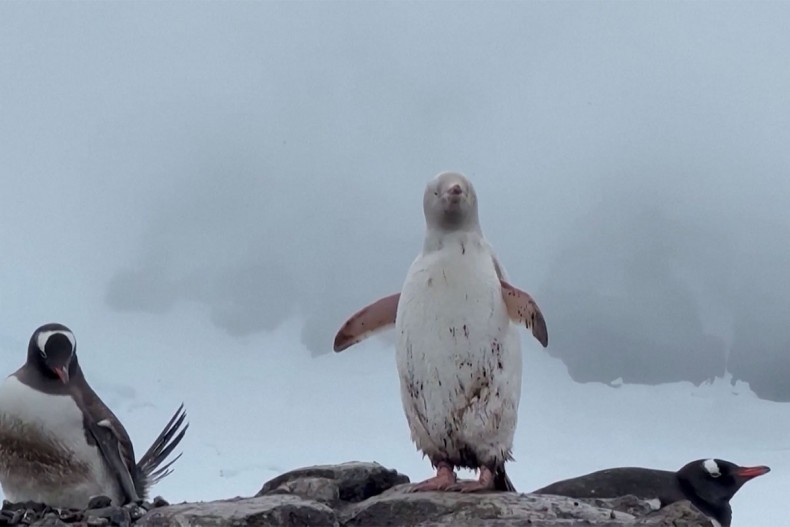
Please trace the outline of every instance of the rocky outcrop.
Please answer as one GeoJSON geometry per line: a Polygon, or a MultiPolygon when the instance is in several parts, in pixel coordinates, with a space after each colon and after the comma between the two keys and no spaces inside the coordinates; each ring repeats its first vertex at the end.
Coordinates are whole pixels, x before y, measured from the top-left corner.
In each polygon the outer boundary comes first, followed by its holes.
{"type": "Polygon", "coordinates": [[[129,527],[139,520],[151,510],[169,505],[166,501],[158,497],[153,502],[133,503],[122,506],[113,506],[109,497],[103,496],[97,496],[92,498],[86,509],[55,509],[42,503],[30,502],[12,503],[4,500],[0,512],[0,525],[34,525],[38,527],[66,527],[73,525],[96,527],[107,527],[112,526],[129,527]]]}
{"type": "Polygon", "coordinates": [[[547,527],[581,525],[593,526],[712,527],[712,523],[688,502],[680,502],[656,511],[649,502],[632,496],[610,499],[581,500],[557,496],[508,493],[463,494],[459,493],[412,493],[408,477],[374,463],[351,462],[338,465],[317,466],[291,471],[265,483],[255,497],[169,505],[160,501],[146,506],[149,510],[124,507],[101,507],[99,515],[86,511],[61,511],[25,509],[21,514],[0,515],[0,524],[24,523],[37,527],[73,524],[96,527],[127,526],[133,524],[137,527],[249,527],[367,527],[513,527],[526,525],[547,527]]]}

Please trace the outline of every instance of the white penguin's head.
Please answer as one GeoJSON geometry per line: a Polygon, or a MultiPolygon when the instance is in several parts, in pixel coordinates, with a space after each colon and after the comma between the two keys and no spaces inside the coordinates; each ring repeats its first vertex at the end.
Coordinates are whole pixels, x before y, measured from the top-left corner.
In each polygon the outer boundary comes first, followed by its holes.
{"type": "Polygon", "coordinates": [[[429,229],[440,229],[445,231],[466,230],[479,230],[477,199],[476,193],[472,184],[463,174],[452,172],[442,172],[427,184],[424,194],[423,205],[426,222],[429,229]]]}

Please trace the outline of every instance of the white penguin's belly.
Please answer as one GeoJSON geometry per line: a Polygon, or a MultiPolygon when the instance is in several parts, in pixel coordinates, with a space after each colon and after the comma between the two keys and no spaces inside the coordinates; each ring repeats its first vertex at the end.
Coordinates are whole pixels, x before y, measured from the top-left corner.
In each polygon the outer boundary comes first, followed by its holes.
{"type": "Polygon", "coordinates": [[[113,499],[114,504],[121,504],[118,485],[109,473],[97,447],[86,442],[82,413],[71,397],[50,395],[39,392],[22,383],[16,377],[10,376],[0,385],[0,483],[6,498],[13,502],[32,500],[56,507],[85,508],[91,496],[104,494],[113,499]]]}
{"type": "Polygon", "coordinates": [[[401,294],[396,322],[398,336],[397,363],[400,376],[402,398],[412,437],[418,447],[435,462],[444,458],[457,466],[472,467],[501,463],[510,458],[520,396],[522,365],[519,339],[515,328],[511,325],[501,293],[501,287],[490,254],[482,249],[478,251],[466,247],[463,254],[448,255],[440,251],[417,259],[412,266],[401,294]]]}

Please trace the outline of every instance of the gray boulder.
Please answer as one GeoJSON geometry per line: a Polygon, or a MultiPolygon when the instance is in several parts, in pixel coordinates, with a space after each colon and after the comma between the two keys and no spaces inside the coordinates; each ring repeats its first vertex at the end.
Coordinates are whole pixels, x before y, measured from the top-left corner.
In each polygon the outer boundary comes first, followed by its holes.
{"type": "Polygon", "coordinates": [[[265,483],[256,496],[286,493],[299,495],[328,503],[349,502],[359,502],[378,495],[394,486],[409,482],[409,478],[393,469],[388,469],[377,463],[349,462],[336,465],[326,465],[297,469],[281,475],[265,483]]]}
{"type": "Polygon", "coordinates": [[[154,509],[134,525],[144,527],[184,527],[188,526],[211,527],[253,527],[266,526],[277,527],[281,526],[296,527],[340,527],[335,511],[328,506],[313,500],[305,499],[295,495],[274,495],[264,497],[242,498],[196,503],[185,503],[154,509]]]}
{"type": "Polygon", "coordinates": [[[408,477],[375,463],[352,462],[343,464],[310,467],[291,471],[266,482],[255,497],[200,503],[186,503],[155,508],[135,524],[147,527],[223,526],[314,527],[388,526],[393,527],[512,527],[520,526],[547,527],[579,525],[596,526],[710,527],[713,523],[688,502],[679,502],[657,511],[647,501],[631,496],[614,499],[581,500],[557,496],[508,493],[489,493],[471,494],[435,492],[412,493],[408,477]]]}

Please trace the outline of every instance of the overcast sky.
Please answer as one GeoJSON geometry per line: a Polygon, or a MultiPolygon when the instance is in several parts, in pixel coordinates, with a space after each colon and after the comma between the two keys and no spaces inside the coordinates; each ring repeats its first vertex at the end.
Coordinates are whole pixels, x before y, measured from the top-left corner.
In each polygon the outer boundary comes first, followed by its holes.
{"type": "Polygon", "coordinates": [[[655,382],[685,378],[697,382],[728,369],[762,387],[762,396],[790,399],[785,373],[790,366],[788,204],[790,200],[790,2],[200,2],[0,3],[0,310],[3,353],[15,357],[36,325],[53,320],[89,327],[91,314],[109,309],[122,313],[146,311],[166,318],[185,305],[202,306],[187,323],[180,318],[173,331],[189,331],[189,324],[207,324],[239,337],[271,329],[294,315],[306,319],[303,340],[314,354],[329,352],[335,331],[351,312],[398,289],[423,237],[421,199],[424,183],[443,169],[467,173],[478,190],[483,228],[517,286],[534,293],[547,318],[551,352],[564,358],[574,379],[655,382]]]}

